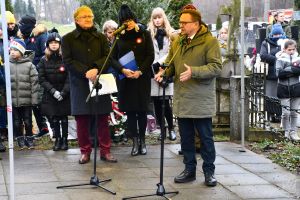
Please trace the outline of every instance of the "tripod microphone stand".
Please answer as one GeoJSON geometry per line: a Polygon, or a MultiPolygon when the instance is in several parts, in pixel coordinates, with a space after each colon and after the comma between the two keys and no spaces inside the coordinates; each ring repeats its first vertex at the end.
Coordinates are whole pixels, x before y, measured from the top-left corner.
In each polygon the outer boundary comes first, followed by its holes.
{"type": "Polygon", "coordinates": [[[163,89],[163,94],[162,99],[163,97],[162,110],[162,120],[161,135],[162,137],[161,142],[160,169],[160,181],[157,185],[157,190],[155,194],[142,195],[138,196],[134,196],[130,197],[122,198],[123,200],[140,198],[154,196],[160,196],[165,198],[166,199],[171,199],[165,196],[167,194],[177,194],[180,192],[178,191],[166,192],[166,191],[163,184],[163,174],[164,156],[164,142],[166,134],[166,130],[164,117],[165,113],[165,92],[166,88],[168,85],[167,81],[168,79],[164,74],[163,76],[163,80],[161,84],[161,85],[163,89]]]}
{"type": "MultiPolygon", "coordinates": [[[[97,142],[98,126],[98,114],[95,114],[95,118],[96,124],[95,123],[96,129],[94,135],[94,157],[93,170],[93,174],[90,179],[89,183],[77,184],[61,186],[58,186],[57,189],[82,186],[89,185],[98,187],[114,195],[116,195],[116,192],[110,190],[100,185],[102,183],[111,181],[113,179],[110,179],[100,180],[96,174],[96,170],[97,152],[98,146],[97,142]]],[[[97,76],[97,77],[90,92],[86,100],[86,102],[90,102],[89,101],[93,92],[95,88],[96,94],[95,98],[95,102],[97,105],[99,100],[99,96],[98,92],[102,87],[101,83],[99,81],[100,76],[104,70],[105,67],[111,55],[113,49],[115,45],[118,38],[118,36],[117,36],[109,52],[108,56],[107,56],[101,69],[97,76]]]]}

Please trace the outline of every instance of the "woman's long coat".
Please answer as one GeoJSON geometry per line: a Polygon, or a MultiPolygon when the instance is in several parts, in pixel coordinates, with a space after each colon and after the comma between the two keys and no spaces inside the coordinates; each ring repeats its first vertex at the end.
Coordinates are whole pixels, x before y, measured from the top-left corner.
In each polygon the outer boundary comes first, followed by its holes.
{"type": "Polygon", "coordinates": [[[52,54],[48,61],[44,56],[38,65],[39,71],[39,80],[40,84],[44,89],[43,97],[42,98],[41,109],[43,114],[49,116],[63,116],[71,114],[70,107],[69,83],[68,74],[62,62],[62,57],[57,54],[52,54]],[[55,91],[59,91],[63,97],[63,101],[58,101],[53,95],[55,91]]]}
{"type": "Polygon", "coordinates": [[[121,110],[126,112],[131,111],[137,112],[140,111],[147,111],[150,100],[150,96],[151,84],[150,80],[151,76],[150,72],[151,68],[154,58],[154,52],[152,40],[149,32],[142,27],[141,26],[138,32],[134,30],[126,31],[124,35],[121,35],[119,40],[117,42],[113,52],[113,57],[114,63],[118,69],[122,68],[121,64],[118,61],[122,56],[131,51],[135,52],[134,53],[135,59],[140,71],[143,73],[138,79],[133,79],[125,78],[118,80],[119,100],[119,105],[121,110]]]}
{"type": "Polygon", "coordinates": [[[89,82],[85,75],[87,71],[94,68],[101,69],[108,54],[109,48],[107,40],[105,36],[94,28],[88,31],[82,30],[78,25],[75,30],[65,35],[62,39],[62,49],[63,61],[65,65],[69,72],[70,84],[71,111],[72,115],[106,114],[112,111],[110,95],[103,95],[99,96],[99,100],[97,104],[94,97],[86,104],[86,99],[90,92],[89,87],[89,82]]]}

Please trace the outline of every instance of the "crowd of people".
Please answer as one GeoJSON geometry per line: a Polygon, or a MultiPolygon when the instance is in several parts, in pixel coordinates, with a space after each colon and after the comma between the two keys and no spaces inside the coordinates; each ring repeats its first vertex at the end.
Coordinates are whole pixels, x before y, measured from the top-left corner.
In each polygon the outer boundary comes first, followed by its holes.
{"type": "MultiPolygon", "coordinates": [[[[81,6],[74,13],[75,29],[61,37],[56,29],[48,31],[43,24],[36,24],[36,18],[27,15],[21,18],[18,24],[10,11],[6,12],[8,27],[12,95],[14,138],[20,148],[34,149],[34,137],[41,137],[49,132],[49,128],[53,129],[54,139],[53,151],[68,150],[68,116],[72,115],[75,117],[78,142],[81,153],[79,164],[89,163],[92,150],[92,135],[95,135],[100,151],[100,160],[116,163],[117,159],[111,152],[111,142],[108,117],[112,110],[111,94],[101,95],[97,98],[93,97],[86,103],[86,99],[90,92],[89,82],[94,83],[100,73],[112,73],[115,77],[119,92],[115,95],[118,99],[120,110],[127,114],[127,136],[133,140],[131,156],[147,155],[145,136],[150,102],[153,102],[155,116],[160,128],[165,128],[163,121],[167,122],[168,138],[173,141],[177,136],[174,126],[173,115],[177,117],[181,144],[181,151],[184,157],[184,170],[173,180],[177,183],[189,182],[196,179],[195,141],[199,136],[201,145],[199,149],[203,160],[202,166],[207,186],[214,186],[218,183],[214,176],[216,155],[213,138],[212,119],[216,111],[216,78],[222,74],[222,57],[226,56],[227,47],[228,27],[221,28],[218,38],[213,37],[207,26],[202,20],[201,14],[191,3],[181,10],[179,22],[180,30],[173,30],[163,9],[158,7],[153,9],[148,25],[139,24],[138,18],[128,5],[123,4],[118,13],[118,23],[112,20],[105,21],[102,31],[95,23],[93,11],[87,6],[81,6]],[[34,136],[32,132],[32,112],[40,131],[34,136]],[[134,63],[131,67],[122,63],[125,57],[130,57],[134,63]],[[161,94],[162,86],[170,90],[164,99],[161,94]],[[117,34],[113,33],[121,26],[126,27],[117,34]],[[112,55],[107,59],[111,49],[112,55]],[[47,119],[51,127],[46,124],[47,119]]],[[[269,37],[262,43],[261,56],[264,61],[269,62],[268,86],[272,93],[276,87],[283,104],[298,109],[300,95],[295,90],[299,80],[299,60],[295,51],[296,43],[292,40],[282,41],[286,36],[279,15],[270,29],[269,37]]],[[[6,151],[2,141],[7,131],[4,65],[1,61],[0,77],[0,151],[6,151]]],[[[283,127],[288,138],[296,139],[295,121],[298,117],[293,111],[283,110],[283,127]]],[[[0,55],[3,60],[3,44],[0,43],[0,55]]]]}

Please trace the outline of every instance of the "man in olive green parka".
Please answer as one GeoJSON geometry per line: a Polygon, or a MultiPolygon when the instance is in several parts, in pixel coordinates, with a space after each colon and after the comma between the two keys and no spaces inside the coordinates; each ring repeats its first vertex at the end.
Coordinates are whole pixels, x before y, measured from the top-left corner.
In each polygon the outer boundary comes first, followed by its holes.
{"type": "Polygon", "coordinates": [[[203,170],[205,177],[205,184],[208,186],[216,186],[217,182],[214,176],[215,167],[214,163],[216,155],[213,138],[212,127],[212,117],[216,111],[216,92],[215,85],[216,77],[220,75],[222,66],[221,63],[221,56],[218,40],[212,36],[207,27],[201,20],[200,12],[192,5],[187,5],[181,10],[180,19],[181,36],[176,39],[172,44],[170,51],[165,63],[170,65],[165,71],[161,70],[154,78],[158,81],[163,81],[161,76],[165,73],[167,77],[174,76],[174,96],[173,111],[174,115],[178,117],[178,122],[181,139],[181,147],[184,158],[185,170],[174,179],[175,183],[184,183],[192,181],[196,179],[196,168],[197,162],[195,156],[195,128],[199,134],[201,142],[201,147],[200,151],[203,161],[203,170]]]}

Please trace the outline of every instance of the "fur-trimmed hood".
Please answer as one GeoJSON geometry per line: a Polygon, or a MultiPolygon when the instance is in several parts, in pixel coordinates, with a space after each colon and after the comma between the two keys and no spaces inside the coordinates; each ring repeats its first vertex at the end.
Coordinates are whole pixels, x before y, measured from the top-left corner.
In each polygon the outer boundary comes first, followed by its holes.
{"type": "Polygon", "coordinates": [[[37,24],[36,27],[32,30],[32,34],[35,38],[36,37],[48,31],[47,30],[47,29],[45,25],[43,24],[37,24]]]}

